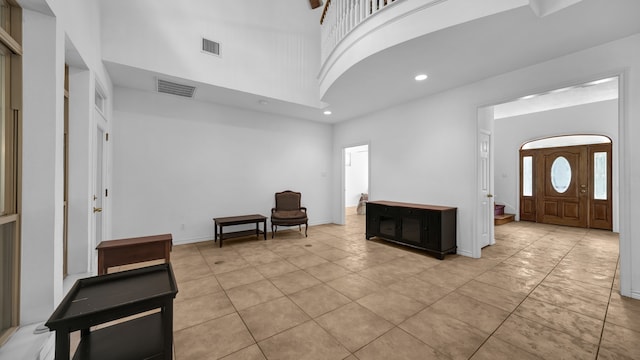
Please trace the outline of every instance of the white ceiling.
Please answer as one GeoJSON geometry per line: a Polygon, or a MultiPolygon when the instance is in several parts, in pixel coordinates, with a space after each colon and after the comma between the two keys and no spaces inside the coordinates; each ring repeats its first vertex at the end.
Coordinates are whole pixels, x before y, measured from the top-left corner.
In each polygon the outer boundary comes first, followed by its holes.
{"type": "Polygon", "coordinates": [[[531,94],[510,102],[494,106],[494,119],[498,119],[562,108],[603,101],[617,99],[619,82],[617,77],[613,77],[568,87],[553,90],[540,94],[531,94]]]}
{"type": "Polygon", "coordinates": [[[536,16],[528,6],[473,21],[429,34],[382,51],[360,62],[346,72],[331,86],[322,100],[328,104],[334,114],[325,117],[320,109],[285,102],[201,83],[183,81],[145,70],[112,63],[105,63],[114,85],[151,91],[155,90],[156,76],[198,87],[195,99],[309,120],[333,123],[342,121],[507,72],[521,68],[640,32],[640,0],[585,0],[577,4],[542,18],[536,16]],[[423,82],[415,82],[412,77],[421,72],[429,73],[429,79],[423,82]],[[259,104],[264,99],[268,104],[259,104]]]}

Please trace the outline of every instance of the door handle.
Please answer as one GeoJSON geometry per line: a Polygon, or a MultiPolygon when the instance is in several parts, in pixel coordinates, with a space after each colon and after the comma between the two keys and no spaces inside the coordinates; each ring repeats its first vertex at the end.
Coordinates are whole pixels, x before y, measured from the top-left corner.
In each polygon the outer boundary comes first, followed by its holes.
{"type": "Polygon", "coordinates": [[[94,213],[98,213],[102,212],[102,210],[104,209],[100,208],[93,207],[93,211],[94,213]]]}
{"type": "Polygon", "coordinates": [[[487,194],[486,197],[488,198],[492,198],[493,196],[493,194],[487,194]]]}

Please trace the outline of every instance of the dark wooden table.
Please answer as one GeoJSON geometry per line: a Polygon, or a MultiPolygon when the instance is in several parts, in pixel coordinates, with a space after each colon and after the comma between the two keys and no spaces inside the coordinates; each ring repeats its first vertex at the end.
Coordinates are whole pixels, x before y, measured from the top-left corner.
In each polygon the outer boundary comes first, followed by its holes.
{"type": "Polygon", "coordinates": [[[45,324],[52,331],[56,331],[55,342],[55,360],[69,359],[70,351],[70,332],[81,330],[81,339],[73,359],[172,359],[173,323],[173,301],[178,291],[174,275],[170,264],[160,264],[132,270],[81,279],[76,282],[45,324]],[[142,313],[159,308],[160,311],[92,331],[90,327],[133,315],[142,313]]]}
{"type": "Polygon", "coordinates": [[[98,251],[98,275],[106,274],[109,267],[119,266],[129,264],[159,259],[164,259],[166,264],[170,262],[170,253],[172,245],[172,234],[159,235],[104,241],[100,242],[96,248],[98,251]]]}
{"type": "Polygon", "coordinates": [[[257,214],[250,215],[236,216],[227,217],[213,218],[215,229],[214,242],[220,239],[220,247],[222,247],[223,239],[249,236],[255,234],[258,238],[260,234],[264,234],[264,240],[266,240],[266,221],[267,217],[257,214]],[[256,230],[248,230],[232,232],[223,234],[223,227],[228,226],[247,224],[250,224],[255,222],[256,230]],[[260,232],[259,225],[261,221],[263,224],[263,230],[260,232]]]}

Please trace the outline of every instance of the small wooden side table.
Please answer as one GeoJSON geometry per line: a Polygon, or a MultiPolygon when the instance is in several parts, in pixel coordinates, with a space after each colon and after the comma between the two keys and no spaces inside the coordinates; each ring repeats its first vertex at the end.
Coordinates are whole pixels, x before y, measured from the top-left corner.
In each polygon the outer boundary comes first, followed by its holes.
{"type": "Polygon", "coordinates": [[[214,242],[220,239],[220,243],[219,247],[222,247],[223,239],[249,236],[254,234],[259,237],[260,233],[264,235],[264,240],[266,240],[266,217],[258,214],[253,214],[251,215],[233,216],[229,217],[213,218],[215,227],[214,238],[214,242]],[[250,224],[255,222],[256,230],[249,230],[232,232],[223,234],[223,227],[228,226],[246,224],[250,224]],[[263,224],[263,229],[261,232],[258,225],[262,222],[263,224]]]}
{"type": "Polygon", "coordinates": [[[73,359],[158,359],[171,360],[173,353],[173,301],[178,291],[171,264],[161,264],[152,266],[77,280],[74,285],[45,324],[51,331],[55,331],[55,360],[70,359],[70,332],[81,330],[81,339],[73,359]],[[94,326],[148,311],[157,309],[161,311],[98,329],[91,329],[94,326]]]}
{"type": "Polygon", "coordinates": [[[170,262],[170,253],[172,246],[172,234],[163,234],[151,236],[104,241],[100,242],[96,248],[98,251],[98,275],[102,275],[107,274],[107,270],[111,267],[159,259],[164,259],[166,264],[170,262]]]}

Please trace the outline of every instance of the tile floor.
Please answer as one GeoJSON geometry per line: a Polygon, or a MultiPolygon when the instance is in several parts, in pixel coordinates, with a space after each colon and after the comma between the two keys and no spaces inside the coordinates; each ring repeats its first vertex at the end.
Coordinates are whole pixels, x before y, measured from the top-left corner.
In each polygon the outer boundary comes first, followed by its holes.
{"type": "Polygon", "coordinates": [[[618,239],[615,233],[520,222],[496,227],[496,245],[484,249],[480,260],[450,254],[444,261],[406,248],[364,238],[364,216],[350,215],[346,226],[328,225],[311,227],[307,239],[295,229],[280,231],[274,240],[241,239],[226,241],[222,249],[212,242],[175,246],[171,256],[179,290],[174,306],[174,330],[175,358],[179,360],[219,359],[532,359],[640,359],[640,301],[621,297],[618,292],[618,239]]]}

